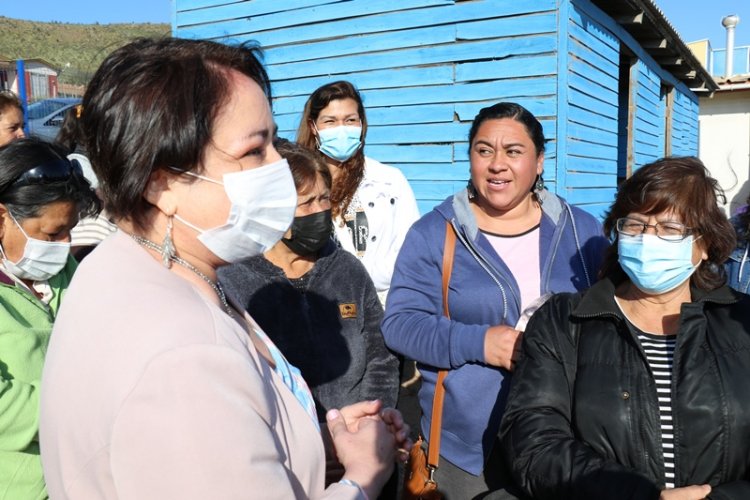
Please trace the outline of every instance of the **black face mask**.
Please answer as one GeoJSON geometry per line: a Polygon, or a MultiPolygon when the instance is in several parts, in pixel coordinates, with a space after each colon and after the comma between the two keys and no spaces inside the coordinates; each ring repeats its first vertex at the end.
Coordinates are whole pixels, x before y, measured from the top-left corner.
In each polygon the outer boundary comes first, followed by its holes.
{"type": "Polygon", "coordinates": [[[331,209],[300,217],[295,217],[291,226],[291,238],[282,238],[281,241],[296,254],[306,256],[316,254],[319,250],[323,248],[328,241],[332,232],[332,227],[331,209]]]}

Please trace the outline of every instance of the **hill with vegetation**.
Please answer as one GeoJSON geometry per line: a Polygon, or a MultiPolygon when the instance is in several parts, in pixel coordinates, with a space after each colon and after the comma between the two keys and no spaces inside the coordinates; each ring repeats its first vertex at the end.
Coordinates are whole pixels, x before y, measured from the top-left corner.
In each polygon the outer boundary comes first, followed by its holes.
{"type": "Polygon", "coordinates": [[[155,24],[151,23],[139,24],[76,24],[53,22],[37,22],[13,19],[0,16],[0,58],[15,59],[26,59],[41,58],[53,65],[59,71],[58,80],[62,83],[85,85],[102,60],[113,50],[135,38],[169,35],[172,27],[168,24],[155,24]]]}

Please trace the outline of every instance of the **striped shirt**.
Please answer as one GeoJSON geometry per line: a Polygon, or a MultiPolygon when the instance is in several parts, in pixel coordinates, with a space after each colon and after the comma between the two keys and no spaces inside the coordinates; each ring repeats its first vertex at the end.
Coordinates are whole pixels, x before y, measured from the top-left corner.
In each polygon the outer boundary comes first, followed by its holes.
{"type": "Polygon", "coordinates": [[[657,335],[646,333],[631,324],[638,337],[644,351],[652,373],[656,387],[659,410],[662,449],[665,472],[665,488],[674,488],[675,474],[674,436],[671,383],[673,364],[673,357],[677,335],[657,335]]]}

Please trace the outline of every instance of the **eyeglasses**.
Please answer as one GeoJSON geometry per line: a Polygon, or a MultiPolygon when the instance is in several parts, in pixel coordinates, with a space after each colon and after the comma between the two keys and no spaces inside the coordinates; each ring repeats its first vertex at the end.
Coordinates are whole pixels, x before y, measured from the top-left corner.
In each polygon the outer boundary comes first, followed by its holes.
{"type": "Polygon", "coordinates": [[[15,180],[12,185],[14,187],[25,185],[30,185],[45,184],[65,181],[76,175],[79,179],[84,177],[80,163],[74,159],[60,159],[55,161],[43,164],[32,168],[26,171],[15,180]]]}
{"type": "Polygon", "coordinates": [[[653,228],[657,237],[663,240],[670,241],[682,241],[693,233],[693,229],[677,222],[657,222],[655,225],[647,224],[635,219],[625,218],[621,218],[616,220],[616,229],[619,234],[627,236],[637,236],[645,233],[647,228],[653,228]]]}

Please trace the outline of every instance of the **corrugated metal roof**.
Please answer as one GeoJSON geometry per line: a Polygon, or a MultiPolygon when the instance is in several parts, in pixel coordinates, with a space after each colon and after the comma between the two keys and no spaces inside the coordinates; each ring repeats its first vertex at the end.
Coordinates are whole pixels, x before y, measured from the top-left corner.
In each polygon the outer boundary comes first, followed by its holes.
{"type": "Polygon", "coordinates": [[[594,4],[610,16],[635,38],[643,47],[665,70],[670,72],[694,90],[712,92],[718,90],[717,83],[689,49],[677,31],[653,0],[591,0],[594,4]]]}

